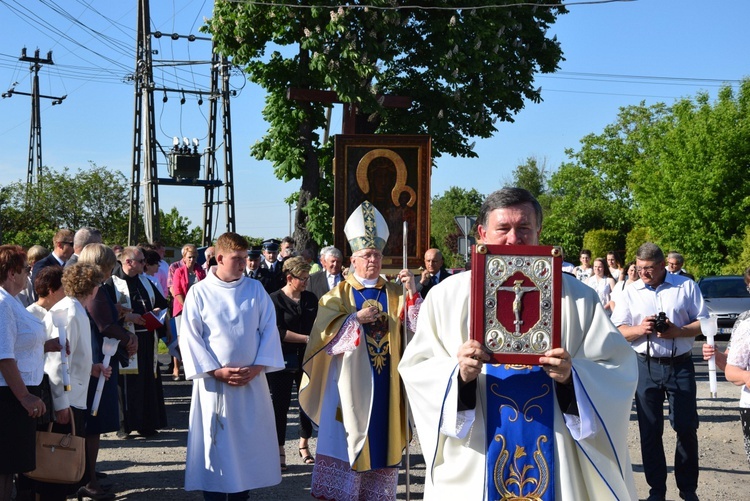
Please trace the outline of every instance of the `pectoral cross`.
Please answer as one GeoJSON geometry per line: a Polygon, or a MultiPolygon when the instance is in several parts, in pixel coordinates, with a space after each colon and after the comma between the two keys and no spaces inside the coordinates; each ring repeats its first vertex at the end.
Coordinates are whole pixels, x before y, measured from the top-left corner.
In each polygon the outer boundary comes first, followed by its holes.
{"type": "Polygon", "coordinates": [[[524,293],[537,290],[536,287],[522,287],[523,280],[515,280],[513,287],[498,287],[498,290],[512,291],[516,294],[512,305],[515,316],[515,320],[514,322],[516,335],[521,335],[520,329],[523,323],[521,319],[522,307],[522,297],[524,293]]]}

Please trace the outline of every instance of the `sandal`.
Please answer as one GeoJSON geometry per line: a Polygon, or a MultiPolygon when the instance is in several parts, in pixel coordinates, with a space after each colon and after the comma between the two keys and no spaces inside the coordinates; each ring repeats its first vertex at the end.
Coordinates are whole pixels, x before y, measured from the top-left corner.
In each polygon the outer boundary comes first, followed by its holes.
{"type": "Polygon", "coordinates": [[[314,464],[315,460],[313,456],[309,453],[309,447],[302,447],[300,448],[299,449],[299,454],[304,464],[314,464]],[[302,451],[307,451],[304,455],[302,451]]]}
{"type": "Polygon", "coordinates": [[[287,470],[288,468],[286,463],[285,462],[285,455],[284,453],[280,453],[280,468],[282,472],[288,471],[287,470]]]}

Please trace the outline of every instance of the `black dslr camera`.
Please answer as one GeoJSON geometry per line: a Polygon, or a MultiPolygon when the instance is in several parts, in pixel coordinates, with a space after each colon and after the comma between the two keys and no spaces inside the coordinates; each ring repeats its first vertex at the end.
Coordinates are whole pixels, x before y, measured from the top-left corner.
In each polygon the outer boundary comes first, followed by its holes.
{"type": "Polygon", "coordinates": [[[668,319],[665,312],[659,312],[656,317],[654,321],[654,328],[658,333],[662,333],[666,331],[669,327],[668,323],[668,319]]]}

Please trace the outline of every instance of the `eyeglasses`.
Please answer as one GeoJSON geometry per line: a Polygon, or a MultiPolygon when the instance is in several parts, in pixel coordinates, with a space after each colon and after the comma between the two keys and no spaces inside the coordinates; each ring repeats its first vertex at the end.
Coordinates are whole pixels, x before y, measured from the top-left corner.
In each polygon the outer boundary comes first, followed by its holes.
{"type": "Polygon", "coordinates": [[[636,267],[636,269],[637,273],[641,274],[642,273],[653,273],[657,268],[654,266],[647,266],[645,267],[636,267]]]}
{"type": "Polygon", "coordinates": [[[304,283],[308,282],[310,278],[309,274],[307,277],[303,278],[291,274],[292,277],[304,283]]]}
{"type": "Polygon", "coordinates": [[[61,241],[63,242],[59,242],[64,245],[68,245],[72,247],[74,245],[72,241],[61,241]]]}
{"type": "Polygon", "coordinates": [[[379,261],[383,258],[382,254],[373,252],[368,252],[370,253],[366,253],[359,255],[351,256],[354,258],[359,258],[370,261],[379,261]]]}
{"type": "Polygon", "coordinates": [[[144,264],[146,262],[145,258],[140,258],[142,259],[129,259],[129,261],[134,262],[136,262],[140,264],[144,264]]]}

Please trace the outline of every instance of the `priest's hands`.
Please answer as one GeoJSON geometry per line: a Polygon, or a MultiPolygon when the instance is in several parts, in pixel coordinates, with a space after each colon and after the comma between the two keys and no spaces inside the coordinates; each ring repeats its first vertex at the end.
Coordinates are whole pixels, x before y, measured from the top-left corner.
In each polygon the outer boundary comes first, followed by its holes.
{"type": "Polygon", "coordinates": [[[477,341],[472,339],[465,342],[459,349],[457,354],[459,369],[459,378],[463,383],[467,383],[476,379],[481,372],[484,363],[490,360],[490,355],[484,351],[483,346],[477,341]]]}
{"type": "Polygon", "coordinates": [[[225,367],[215,370],[212,374],[215,379],[233,386],[243,386],[248,384],[253,379],[263,370],[263,366],[256,365],[237,368],[225,367]]]}
{"type": "Polygon", "coordinates": [[[415,278],[412,272],[407,269],[402,269],[399,273],[397,277],[397,282],[402,283],[405,287],[409,293],[409,297],[413,297],[416,293],[416,283],[415,278]]]}
{"type": "Polygon", "coordinates": [[[546,352],[539,360],[539,363],[543,365],[544,371],[554,380],[559,383],[564,384],[569,383],[571,379],[572,367],[572,356],[563,348],[556,348],[546,352]]]}
{"type": "Polygon", "coordinates": [[[371,323],[377,320],[381,315],[380,309],[374,306],[369,306],[359,310],[356,314],[356,319],[360,324],[364,324],[371,323]]]}

